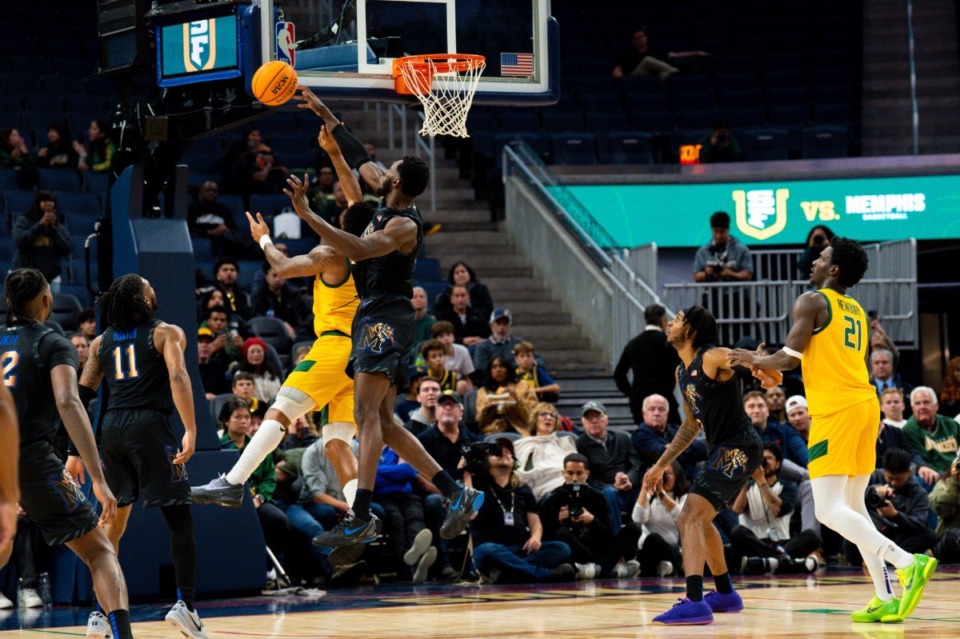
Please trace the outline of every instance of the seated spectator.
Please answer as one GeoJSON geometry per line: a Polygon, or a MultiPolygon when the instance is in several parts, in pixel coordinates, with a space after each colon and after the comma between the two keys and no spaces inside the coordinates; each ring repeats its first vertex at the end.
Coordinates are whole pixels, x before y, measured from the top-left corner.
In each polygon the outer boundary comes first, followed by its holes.
{"type": "MultiPolygon", "coordinates": [[[[267,455],[250,477],[247,483],[247,487],[253,495],[253,501],[266,543],[276,557],[282,557],[289,533],[289,524],[286,515],[272,501],[274,491],[276,487],[276,470],[272,455],[267,455]]],[[[222,447],[226,449],[242,450],[250,441],[251,419],[252,407],[241,399],[228,401],[221,410],[219,417],[220,426],[223,432],[220,439],[222,447]]],[[[272,565],[268,564],[268,580],[270,580],[272,565]]]]}
{"type": "Polygon", "coordinates": [[[560,386],[547,372],[544,367],[536,363],[536,353],[532,343],[524,341],[513,346],[513,355],[517,364],[516,373],[521,380],[526,381],[541,400],[546,401],[555,401],[559,398],[560,386]]]}
{"type": "Polygon", "coordinates": [[[189,203],[187,215],[188,228],[193,236],[210,240],[213,254],[219,256],[227,256],[239,259],[255,259],[259,253],[259,249],[248,233],[239,230],[233,215],[227,206],[218,201],[219,188],[216,182],[208,180],[201,184],[194,200],[189,203]]]}
{"type": "Polygon", "coordinates": [[[444,368],[456,372],[461,379],[468,379],[474,374],[476,369],[468,349],[464,345],[455,343],[455,330],[452,322],[440,320],[433,324],[431,331],[432,337],[444,344],[445,354],[444,368]]]}
{"type": "MultiPolygon", "coordinates": [[[[339,514],[350,509],[334,468],[326,456],[322,439],[319,439],[304,450],[301,460],[301,473],[304,480],[300,495],[300,504],[327,530],[332,529],[338,521],[339,514]]],[[[355,453],[357,445],[355,441],[350,444],[355,453]]]]}
{"type": "MultiPolygon", "coordinates": [[[[425,289],[419,286],[414,286],[411,300],[416,316],[416,322],[414,334],[414,338],[410,354],[415,358],[419,344],[434,337],[431,332],[431,328],[437,321],[433,315],[427,312],[428,306],[428,297],[425,289]]],[[[462,377],[465,375],[457,371],[462,377]]]]}
{"type": "Polygon", "coordinates": [[[237,366],[236,370],[252,374],[255,386],[255,395],[259,401],[267,404],[273,401],[280,389],[283,375],[281,370],[276,369],[275,363],[266,357],[267,345],[261,338],[253,337],[245,340],[241,349],[242,358],[237,366]]]}
{"type": "Polygon", "coordinates": [[[798,259],[797,264],[797,273],[800,280],[804,281],[810,278],[813,262],[818,259],[822,251],[829,246],[836,234],[826,226],[821,224],[813,227],[808,233],[805,243],[804,251],[798,259]]]}
{"type": "Polygon", "coordinates": [[[215,396],[230,392],[231,387],[227,377],[227,368],[221,359],[211,357],[213,337],[213,333],[209,328],[201,327],[198,331],[197,341],[198,345],[198,365],[201,382],[208,400],[212,400],[215,396]]]}
{"type": "MultiPolygon", "coordinates": [[[[315,208],[319,215],[330,222],[332,224],[339,219],[342,212],[346,210],[349,205],[341,184],[339,180],[335,180],[332,184],[330,193],[326,195],[323,202],[319,208],[315,208]]],[[[328,167],[321,167],[318,179],[322,180],[327,172],[332,172],[332,169],[328,167]]]]}
{"type": "Polygon", "coordinates": [[[960,440],[960,425],[950,417],[938,414],[938,401],[935,393],[930,387],[920,386],[912,391],[911,398],[914,414],[908,421],[903,430],[914,450],[918,452],[928,465],[943,476],[948,472],[957,453],[960,440]]]}
{"type": "Polygon", "coordinates": [[[292,422],[287,428],[287,432],[278,449],[282,451],[287,451],[307,448],[318,440],[318,431],[316,425],[309,419],[307,415],[302,415],[292,422]]]}
{"type": "Polygon", "coordinates": [[[435,311],[437,319],[451,323],[454,328],[455,341],[466,346],[471,346],[484,340],[490,334],[490,330],[485,320],[470,304],[470,298],[466,286],[454,285],[451,291],[451,309],[435,311]]]}
{"type": "Polygon", "coordinates": [[[222,290],[215,288],[211,288],[200,294],[198,305],[198,322],[204,322],[207,316],[208,309],[215,307],[224,307],[226,304],[226,300],[222,290]]]}
{"type": "Polygon", "coordinates": [[[561,437],[556,434],[560,423],[560,417],[555,407],[549,403],[541,402],[534,407],[531,414],[530,435],[516,440],[514,446],[520,479],[523,484],[530,487],[539,502],[548,493],[564,484],[564,459],[569,455],[577,452],[575,438],[566,436],[561,437]]]}
{"type": "Polygon", "coordinates": [[[709,56],[707,52],[698,50],[671,52],[657,51],[649,48],[649,41],[646,27],[642,27],[632,32],[632,48],[620,56],[612,72],[613,78],[620,78],[629,75],[658,75],[662,81],[671,75],[679,72],[679,69],[667,62],[681,58],[709,56]]]}
{"type": "Polygon", "coordinates": [[[655,493],[640,491],[632,513],[633,522],[642,526],[644,533],[639,553],[641,577],[666,577],[682,571],[682,561],[678,520],[690,488],[690,484],[679,461],[674,459],[670,469],[664,472],[660,491],[655,493]]]}
{"type": "Polygon", "coordinates": [[[753,279],[753,265],[750,250],[729,233],[730,217],[726,212],[718,211],[711,216],[710,223],[712,234],[711,242],[699,248],[696,253],[694,263],[694,281],[699,282],[736,281],[748,281],[753,279]]]}
{"type": "Polygon", "coordinates": [[[265,278],[263,284],[257,288],[252,299],[253,315],[269,317],[274,317],[283,321],[288,334],[293,339],[296,334],[296,327],[306,322],[310,314],[310,309],[300,294],[299,289],[287,282],[269,262],[264,262],[263,271],[265,278]]]}
{"type": "Polygon", "coordinates": [[[227,302],[227,306],[231,314],[248,321],[253,316],[253,312],[247,292],[242,291],[237,283],[239,275],[239,264],[234,258],[224,257],[217,260],[213,269],[218,288],[223,294],[227,302]]]}
{"type": "Polygon", "coordinates": [[[79,156],[71,141],[71,136],[66,126],[60,122],[55,122],[48,125],[47,132],[47,144],[37,151],[37,163],[40,168],[67,169],[77,170],[79,160],[79,156]]]}
{"type": "Polygon", "coordinates": [[[569,564],[571,552],[567,545],[558,541],[542,541],[543,529],[536,500],[530,488],[520,485],[519,478],[514,469],[513,446],[509,439],[501,438],[496,441],[500,447],[500,453],[488,456],[486,469],[472,476],[473,485],[485,493],[485,498],[476,518],[469,523],[474,549],[473,559],[478,572],[491,583],[528,582],[542,582],[566,580],[575,577],[575,568],[569,564]]]}
{"type": "Polygon", "coordinates": [[[703,137],[699,142],[701,146],[699,157],[699,162],[703,164],[710,163],[738,162],[744,158],[738,140],[730,133],[730,127],[726,120],[719,120],[713,123],[711,135],[703,137]]]}
{"type": "Polygon", "coordinates": [[[571,453],[564,458],[562,468],[564,483],[549,493],[542,503],[541,512],[545,538],[562,542],[569,546],[576,571],[576,579],[591,579],[602,576],[621,578],[633,578],[640,572],[640,564],[636,560],[637,546],[642,530],[639,525],[632,523],[624,527],[614,536],[609,527],[610,516],[608,504],[603,494],[586,483],[590,475],[589,460],[579,453],[571,453]]]}
{"type": "Polygon", "coordinates": [[[516,368],[516,363],[513,350],[523,339],[510,335],[512,324],[512,315],[509,309],[497,308],[490,314],[489,323],[489,337],[477,343],[474,349],[473,361],[478,371],[484,371],[494,357],[500,357],[506,360],[511,367],[516,368]]]}
{"type": "Polygon", "coordinates": [[[949,359],[947,370],[941,389],[940,402],[940,410],[946,415],[955,418],[960,415],[960,356],[949,359]]]}
{"type": "Polygon", "coordinates": [[[106,172],[111,168],[116,148],[109,136],[109,126],[105,120],[91,120],[88,130],[88,141],[85,145],[79,142],[74,142],[74,148],[80,157],[78,167],[79,171],[106,172]]]}
{"type": "Polygon", "coordinates": [[[431,339],[420,345],[420,352],[426,366],[426,376],[438,382],[442,390],[456,391],[462,394],[460,381],[456,372],[444,368],[445,360],[445,346],[440,341],[431,339]]]}
{"type": "Polygon", "coordinates": [[[886,388],[898,388],[906,395],[910,393],[913,387],[902,380],[900,375],[896,370],[894,353],[884,348],[877,348],[872,350],[870,354],[871,370],[871,376],[870,381],[876,386],[878,397],[886,388]]]}
{"type": "Polygon", "coordinates": [[[249,407],[251,414],[266,413],[265,402],[260,401],[256,396],[256,388],[254,376],[250,373],[245,371],[239,371],[234,374],[231,387],[231,392],[239,399],[243,400],[249,407]]]}
{"type": "Polygon", "coordinates": [[[639,480],[640,460],[635,448],[627,435],[620,431],[608,430],[608,416],[604,405],[598,401],[589,401],[581,407],[581,422],[585,433],[576,439],[578,452],[589,458],[589,466],[591,473],[588,484],[604,493],[610,505],[611,519],[611,529],[616,535],[621,527],[622,513],[634,503],[640,485],[639,480]]]}
{"type": "Polygon", "coordinates": [[[52,292],[59,292],[64,259],[73,249],[73,242],[63,219],[63,214],[58,211],[57,202],[54,196],[45,190],[36,193],[29,209],[18,218],[13,229],[13,239],[16,248],[12,263],[12,268],[34,268],[40,271],[50,284],[52,292]]]}
{"type": "Polygon", "coordinates": [[[883,457],[888,450],[896,449],[907,451],[911,456],[911,465],[922,484],[929,492],[936,483],[940,477],[940,473],[929,466],[928,462],[916,451],[912,443],[903,430],[887,424],[881,421],[879,426],[875,450],[876,464],[876,470],[881,470],[883,457]]]}
{"type": "Polygon", "coordinates": [[[404,423],[409,422],[410,414],[420,406],[418,398],[419,390],[419,385],[426,375],[425,367],[421,366],[415,366],[410,368],[409,373],[409,388],[406,394],[402,396],[398,395],[394,404],[394,414],[404,423]]]}
{"type": "Polygon", "coordinates": [[[383,558],[390,568],[405,572],[412,582],[417,583],[425,581],[430,568],[437,559],[437,550],[432,545],[433,538],[430,530],[426,528],[423,500],[421,496],[413,492],[413,482],[418,476],[416,469],[401,460],[391,448],[384,446],[377,468],[374,499],[386,511],[383,523],[386,540],[383,558]]]}
{"type": "Polygon", "coordinates": [[[796,395],[791,397],[787,400],[785,405],[788,423],[797,433],[806,444],[808,442],[811,419],[809,413],[807,402],[804,396],[796,395]]]}
{"type": "Polygon", "coordinates": [[[229,145],[224,153],[217,161],[218,169],[225,179],[229,179],[229,174],[232,167],[249,146],[259,147],[262,141],[261,131],[254,125],[245,129],[241,137],[229,145]]]}
{"type": "Polygon", "coordinates": [[[78,317],[78,329],[80,333],[87,340],[88,344],[97,336],[96,317],[94,309],[90,306],[81,311],[78,317]]]}
{"type": "Polygon", "coordinates": [[[904,417],[905,405],[903,391],[899,388],[885,388],[880,394],[880,405],[884,424],[898,428],[902,428],[906,425],[907,421],[904,417]]]}
{"type": "Polygon", "coordinates": [[[772,420],[783,424],[788,423],[788,419],[785,405],[786,401],[786,394],[782,386],[777,386],[765,390],[764,396],[768,406],[769,416],[772,420]]]}
{"type": "Polygon", "coordinates": [[[434,379],[430,377],[420,377],[417,398],[420,407],[410,413],[404,427],[416,436],[435,426],[437,422],[436,408],[438,399],[442,393],[440,384],[434,379]]]}
{"type": "Polygon", "coordinates": [[[779,478],[779,470],[783,461],[783,455],[779,445],[765,442],[763,464],[754,472],[751,481],[744,485],[731,507],[732,511],[739,516],[739,526],[733,530],[731,537],[732,553],[735,559],[733,566],[740,566],[743,573],[790,572],[814,572],[818,567],[818,560],[809,556],[820,548],[822,542],[816,533],[806,530],[792,537],[790,533],[790,521],[797,503],[798,484],[779,478]]]}
{"type": "Polygon", "coordinates": [[[263,143],[250,142],[244,151],[231,167],[227,181],[227,191],[240,195],[245,203],[249,203],[249,196],[253,194],[264,194],[268,195],[281,193],[288,172],[286,168],[279,163],[271,148],[263,143]]]}
{"type": "MultiPolygon", "coordinates": [[[[642,463],[643,473],[659,460],[666,447],[673,439],[679,429],[678,424],[668,424],[669,404],[666,398],[658,394],[651,394],[644,399],[642,405],[642,422],[631,436],[632,443],[642,463]]],[[[697,475],[696,464],[707,459],[707,451],[705,439],[697,438],[680,454],[677,460],[683,468],[687,479],[693,479],[697,475]]]]}
{"type": "Polygon", "coordinates": [[[785,470],[790,472],[784,476],[788,479],[795,480],[797,468],[806,469],[808,462],[808,452],[805,443],[796,431],[785,424],[780,423],[770,417],[768,406],[763,393],[759,391],[750,391],[744,395],[744,410],[764,443],[774,443],[780,446],[786,461],[792,463],[793,469],[790,463],[785,464],[785,470]]]}
{"type": "Polygon", "coordinates": [[[71,333],[67,337],[77,349],[79,360],[79,366],[78,375],[83,369],[88,357],[89,349],[89,344],[85,338],[79,333],[71,333]]]}
{"type": "Polygon", "coordinates": [[[942,539],[945,533],[950,530],[960,530],[960,467],[960,456],[952,463],[948,474],[937,482],[928,499],[930,507],[934,510],[938,517],[938,523],[936,531],[938,538],[942,539]]]}
{"type": "Polygon", "coordinates": [[[228,333],[230,312],[226,306],[214,306],[207,309],[205,321],[201,324],[201,328],[207,328],[212,332],[213,338],[211,345],[211,357],[222,361],[226,367],[240,359],[243,339],[233,331],[228,333]]]}
{"type": "Polygon", "coordinates": [[[0,169],[15,169],[18,185],[22,189],[33,189],[38,181],[38,175],[36,160],[29,150],[25,141],[16,129],[12,128],[0,129],[0,169]]]}
{"type": "MultiPolygon", "coordinates": [[[[427,429],[418,436],[427,453],[437,461],[441,468],[457,480],[464,480],[463,448],[471,443],[479,441],[480,437],[467,429],[462,423],[463,411],[462,399],[455,393],[444,393],[438,398],[436,411],[437,417],[436,427],[427,429]]],[[[425,508],[427,524],[431,531],[438,551],[437,564],[437,574],[443,579],[451,579],[459,573],[451,565],[446,541],[440,537],[439,532],[446,513],[443,496],[433,484],[425,480],[420,482],[421,493],[425,495],[425,508]]]]}
{"type": "Polygon", "coordinates": [[[531,435],[529,424],[532,410],[537,403],[536,396],[526,382],[517,380],[515,371],[503,358],[495,357],[490,363],[486,373],[486,379],[483,386],[477,391],[476,410],[481,433],[485,434],[505,432],[516,432],[523,436],[531,435]]]}
{"type": "MultiPolygon", "coordinates": [[[[921,488],[910,469],[911,455],[907,451],[894,449],[886,452],[882,461],[883,469],[873,472],[865,496],[866,506],[874,525],[888,538],[909,553],[926,553],[936,545],[936,535],[928,526],[929,503],[926,491],[921,488]]],[[[858,546],[846,540],[844,546],[847,561],[854,566],[861,565],[862,559],[858,546]]]]}
{"type": "Polygon", "coordinates": [[[482,319],[488,317],[495,307],[488,288],[479,281],[474,270],[463,261],[458,261],[451,266],[448,276],[449,287],[440,294],[433,307],[433,314],[439,318],[441,312],[452,310],[452,290],[454,286],[466,286],[471,306],[482,319]]]}

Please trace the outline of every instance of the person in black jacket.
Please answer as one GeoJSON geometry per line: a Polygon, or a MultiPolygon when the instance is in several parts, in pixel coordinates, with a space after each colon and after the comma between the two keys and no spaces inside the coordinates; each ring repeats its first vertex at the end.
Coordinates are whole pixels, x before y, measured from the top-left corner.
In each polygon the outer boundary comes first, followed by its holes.
{"type": "MultiPolygon", "coordinates": [[[[677,424],[668,422],[668,400],[660,394],[652,394],[643,399],[643,411],[642,422],[639,428],[632,433],[631,440],[642,462],[644,471],[657,462],[669,442],[673,440],[679,428],[677,424]]],[[[706,441],[701,439],[696,439],[679,456],[677,460],[682,466],[687,478],[692,481],[697,475],[696,462],[706,461],[706,441]]]]}
{"type": "Polygon", "coordinates": [[[614,371],[614,378],[620,392],[629,398],[632,416],[636,424],[643,424],[642,408],[644,398],[655,393],[664,396],[669,404],[669,423],[679,424],[681,419],[674,393],[676,369],[680,362],[675,350],[668,345],[664,331],[667,322],[666,309],[660,304],[652,304],[646,307],[644,314],[646,326],[641,334],[632,339],[626,346],[614,371]],[[632,384],[628,377],[628,373],[632,373],[632,384]]]}
{"type": "Polygon", "coordinates": [[[73,243],[62,216],[58,211],[55,197],[47,191],[39,191],[35,196],[30,208],[17,219],[13,229],[13,237],[16,249],[13,261],[13,268],[34,268],[40,271],[49,283],[53,292],[59,292],[63,258],[72,252],[73,243]]]}
{"type": "Polygon", "coordinates": [[[299,290],[289,283],[277,271],[268,261],[263,263],[264,281],[253,294],[252,305],[255,316],[275,317],[283,321],[291,338],[295,336],[296,328],[305,322],[310,314],[310,310],[300,294],[299,290]]]}

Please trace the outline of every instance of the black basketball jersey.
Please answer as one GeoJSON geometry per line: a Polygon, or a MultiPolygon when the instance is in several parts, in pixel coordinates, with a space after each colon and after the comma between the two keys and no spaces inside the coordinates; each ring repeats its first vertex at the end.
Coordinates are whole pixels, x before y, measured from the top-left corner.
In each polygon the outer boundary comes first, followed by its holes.
{"type": "Polygon", "coordinates": [[[693,417],[702,422],[707,442],[710,447],[729,442],[744,442],[759,438],[744,410],[742,397],[735,375],[725,382],[721,382],[708,378],[703,371],[702,362],[703,354],[715,346],[707,345],[700,350],[687,369],[682,362],[679,366],[679,380],[681,392],[693,410],[693,417]]]}
{"type": "Polygon", "coordinates": [[[359,296],[363,299],[376,295],[399,295],[412,299],[413,287],[413,275],[417,257],[423,242],[423,220],[416,206],[400,211],[388,208],[382,200],[380,206],[375,212],[370,223],[364,232],[364,236],[383,229],[389,221],[396,217],[407,217],[417,224],[417,245],[408,255],[403,255],[396,251],[387,255],[358,262],[354,266],[353,272],[359,296]]]}
{"type": "Polygon", "coordinates": [[[79,368],[79,357],[75,346],[57,332],[38,323],[10,325],[0,329],[0,364],[3,368],[3,381],[13,395],[18,416],[21,448],[40,441],[54,442],[60,419],[51,380],[51,371],[59,365],[71,365],[75,370],[79,368]]]}
{"type": "Polygon", "coordinates": [[[170,414],[174,407],[167,368],[162,353],[158,352],[154,344],[153,333],[160,322],[156,320],[149,323],[142,323],[125,332],[109,328],[102,335],[98,355],[109,390],[108,410],[137,409],[148,409],[170,414]]]}

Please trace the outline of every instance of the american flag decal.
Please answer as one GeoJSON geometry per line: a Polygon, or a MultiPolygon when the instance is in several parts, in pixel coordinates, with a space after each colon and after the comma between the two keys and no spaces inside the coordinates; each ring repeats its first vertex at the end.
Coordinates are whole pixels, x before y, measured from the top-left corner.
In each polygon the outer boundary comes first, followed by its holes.
{"type": "Polygon", "coordinates": [[[533,77],[534,56],[533,53],[510,53],[502,52],[500,56],[501,76],[507,77],[511,76],[516,77],[533,77]]]}

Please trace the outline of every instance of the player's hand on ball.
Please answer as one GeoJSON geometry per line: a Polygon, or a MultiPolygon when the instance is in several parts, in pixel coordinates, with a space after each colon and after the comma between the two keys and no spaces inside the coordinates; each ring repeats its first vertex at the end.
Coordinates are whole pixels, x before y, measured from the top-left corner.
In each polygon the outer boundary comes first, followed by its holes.
{"type": "Polygon", "coordinates": [[[765,389],[770,389],[780,385],[783,380],[783,376],[782,372],[774,370],[765,370],[754,367],[751,367],[751,374],[761,382],[761,387],[765,389]]]}
{"type": "Polygon", "coordinates": [[[256,216],[256,220],[251,216],[250,212],[245,212],[246,216],[250,225],[251,234],[255,242],[259,243],[260,239],[265,235],[269,235],[270,231],[269,227],[263,219],[261,214],[258,212],[256,216]]]}
{"type": "Polygon", "coordinates": [[[105,482],[94,481],[92,488],[94,493],[102,508],[101,514],[98,523],[99,526],[103,526],[112,521],[116,518],[117,510],[117,502],[115,497],[110,489],[105,482]]]}

